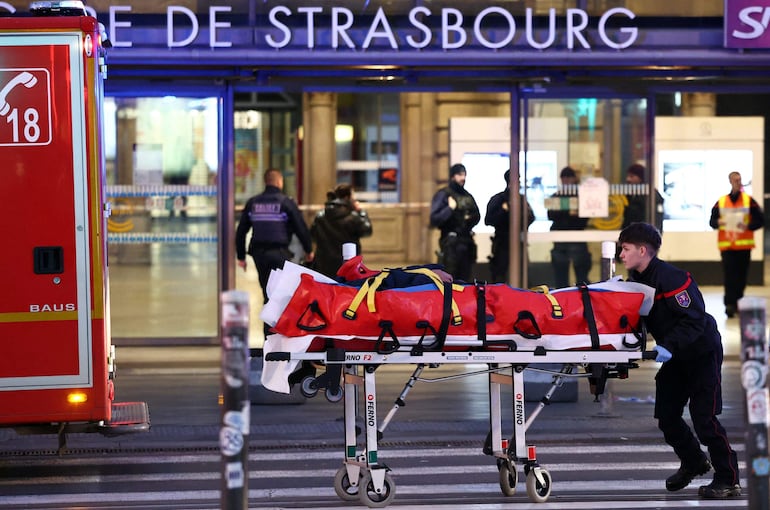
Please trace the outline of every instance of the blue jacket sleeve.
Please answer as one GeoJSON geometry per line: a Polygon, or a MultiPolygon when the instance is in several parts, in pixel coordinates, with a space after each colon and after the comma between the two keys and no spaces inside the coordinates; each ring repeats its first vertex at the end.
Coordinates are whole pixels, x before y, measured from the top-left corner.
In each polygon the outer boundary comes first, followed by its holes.
{"type": "Polygon", "coordinates": [[[430,219],[431,226],[439,228],[450,219],[453,210],[449,207],[448,200],[448,194],[443,190],[439,190],[433,197],[431,204],[430,219]]]}

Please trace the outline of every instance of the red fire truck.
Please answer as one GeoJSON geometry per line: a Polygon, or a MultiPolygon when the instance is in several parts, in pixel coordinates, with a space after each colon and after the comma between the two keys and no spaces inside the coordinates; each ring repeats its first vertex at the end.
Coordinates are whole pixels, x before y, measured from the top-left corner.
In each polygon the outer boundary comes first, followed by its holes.
{"type": "Polygon", "coordinates": [[[0,18],[0,234],[3,238],[0,266],[0,427],[12,427],[20,433],[58,433],[60,450],[66,446],[66,432],[100,432],[108,435],[149,429],[149,414],[145,402],[114,403],[114,349],[110,339],[106,217],[110,214],[104,191],[105,170],[102,129],[103,83],[105,68],[102,32],[96,19],[86,15],[82,2],[33,2],[30,15],[0,18]]]}

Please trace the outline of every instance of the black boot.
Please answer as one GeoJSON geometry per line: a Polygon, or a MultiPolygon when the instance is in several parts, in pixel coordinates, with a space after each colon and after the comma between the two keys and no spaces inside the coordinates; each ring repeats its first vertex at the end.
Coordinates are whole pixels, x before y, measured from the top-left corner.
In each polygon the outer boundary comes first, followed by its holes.
{"type": "Polygon", "coordinates": [[[734,497],[739,497],[741,494],[741,487],[737,484],[722,482],[715,480],[708,485],[701,486],[698,493],[700,497],[707,499],[726,499],[734,497]]]}
{"type": "Polygon", "coordinates": [[[683,462],[676,473],[666,479],[666,486],[667,490],[672,492],[681,490],[686,487],[695,477],[707,473],[711,468],[711,464],[709,460],[705,458],[695,465],[687,466],[683,462]]]}

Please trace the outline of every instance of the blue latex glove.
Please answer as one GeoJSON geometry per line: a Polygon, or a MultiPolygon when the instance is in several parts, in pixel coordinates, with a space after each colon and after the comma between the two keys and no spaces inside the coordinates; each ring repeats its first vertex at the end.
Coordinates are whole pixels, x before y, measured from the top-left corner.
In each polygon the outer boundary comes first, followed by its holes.
{"type": "Polygon", "coordinates": [[[657,355],[655,359],[656,362],[664,363],[668,361],[672,358],[672,353],[664,347],[660,345],[656,345],[652,350],[657,351],[657,355]]]}

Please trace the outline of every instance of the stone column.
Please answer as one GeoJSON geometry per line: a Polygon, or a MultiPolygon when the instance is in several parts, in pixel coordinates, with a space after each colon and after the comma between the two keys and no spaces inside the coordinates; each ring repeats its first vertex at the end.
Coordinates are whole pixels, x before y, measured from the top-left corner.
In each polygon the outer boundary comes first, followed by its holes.
{"type": "Polygon", "coordinates": [[[303,140],[302,203],[308,205],[321,205],[325,202],[326,192],[335,186],[337,177],[336,158],[335,129],[337,121],[337,97],[335,93],[321,92],[303,93],[303,140]]]}
{"type": "Polygon", "coordinates": [[[706,117],[716,116],[716,94],[712,93],[706,93],[697,92],[693,93],[682,93],[682,112],[683,116],[706,117]]]}

